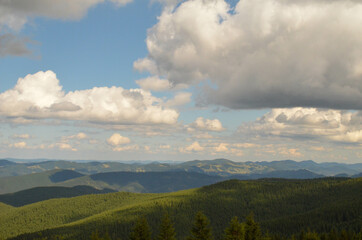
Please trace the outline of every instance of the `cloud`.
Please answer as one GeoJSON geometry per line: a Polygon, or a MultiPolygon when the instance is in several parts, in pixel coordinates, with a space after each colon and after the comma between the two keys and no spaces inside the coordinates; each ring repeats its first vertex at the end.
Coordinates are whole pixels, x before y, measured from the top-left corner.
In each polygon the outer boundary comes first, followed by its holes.
{"type": "Polygon", "coordinates": [[[121,136],[120,134],[116,133],[111,136],[111,137],[107,139],[107,143],[112,146],[117,146],[130,143],[132,141],[127,137],[121,136]]]}
{"type": "Polygon", "coordinates": [[[320,109],[312,108],[292,108],[290,109],[273,109],[254,122],[244,124],[238,129],[239,133],[248,136],[252,135],[255,136],[269,137],[267,136],[288,138],[298,140],[298,139],[303,140],[307,139],[333,142],[356,143],[362,143],[362,133],[361,129],[362,123],[362,111],[357,111],[353,112],[349,111],[320,109]]]}
{"type": "Polygon", "coordinates": [[[172,147],[169,145],[160,145],[159,148],[162,149],[169,149],[172,147]]]}
{"type": "Polygon", "coordinates": [[[16,134],[11,137],[14,139],[29,139],[30,137],[30,135],[28,134],[22,134],[18,135],[16,134]]]}
{"type": "Polygon", "coordinates": [[[7,145],[11,148],[23,149],[28,148],[27,143],[22,141],[23,142],[12,143],[14,144],[12,144],[7,145]]]}
{"type": "MultiPolygon", "coordinates": [[[[36,17],[42,17],[54,19],[67,20],[78,20],[84,17],[89,9],[97,5],[97,4],[105,2],[105,0],[54,0],[50,1],[46,0],[29,0],[25,1],[21,0],[0,0],[0,25],[6,26],[11,29],[18,31],[27,23],[29,19],[36,17]]],[[[132,2],[132,0],[110,0],[118,6],[122,6],[128,3],[132,2]]]]}
{"type": "Polygon", "coordinates": [[[15,87],[0,94],[0,115],[11,118],[38,119],[48,119],[46,118],[69,120],[78,120],[96,123],[121,124],[175,124],[179,115],[177,111],[163,106],[162,100],[152,96],[151,93],[140,89],[133,89],[127,90],[120,87],[96,87],[92,89],[76,91],[65,93],[62,88],[54,72],[50,71],[42,72],[42,71],[32,75],[30,74],[23,78],[20,77],[15,87]]]}
{"type": "Polygon", "coordinates": [[[37,17],[64,20],[79,20],[85,16],[90,8],[94,7],[99,4],[108,1],[112,2],[118,7],[124,6],[134,0],[51,0],[53,1],[45,0],[0,0],[0,33],[11,32],[0,35],[0,57],[13,56],[24,56],[31,55],[32,51],[28,48],[27,44],[32,43],[30,39],[17,36],[17,35],[26,23],[37,17]],[[11,33],[16,33],[15,35],[11,33]]]}
{"type": "Polygon", "coordinates": [[[155,76],[151,77],[150,77],[143,79],[137,80],[136,82],[141,88],[145,90],[156,91],[165,91],[170,90],[172,86],[168,80],[166,79],[161,79],[155,76]]]}
{"type": "Polygon", "coordinates": [[[120,147],[116,147],[111,150],[118,152],[125,151],[132,151],[139,150],[139,146],[137,145],[130,145],[128,146],[120,147]]]}
{"type": "Polygon", "coordinates": [[[30,55],[31,51],[27,48],[27,44],[31,42],[29,39],[20,37],[17,36],[9,33],[5,34],[0,35],[0,57],[13,56],[23,56],[30,55]]]}
{"type": "Polygon", "coordinates": [[[229,151],[228,146],[230,144],[225,143],[221,143],[216,147],[213,149],[217,152],[227,152],[229,151]]]}
{"type": "Polygon", "coordinates": [[[362,109],[362,27],[362,3],[358,1],[346,1],[340,0],[332,1],[240,0],[233,9],[223,0],[194,0],[183,2],[174,8],[166,8],[159,18],[159,22],[148,31],[147,41],[148,57],[137,61],[134,65],[136,69],[162,76],[174,84],[198,84],[206,80],[211,82],[213,87],[204,86],[198,104],[217,104],[236,109],[294,107],[319,107],[337,109],[362,109]]]}
{"type": "Polygon", "coordinates": [[[165,104],[165,106],[169,107],[180,106],[184,105],[190,102],[192,94],[188,92],[180,92],[176,94],[173,99],[168,100],[165,104]]]}
{"type": "Polygon", "coordinates": [[[180,152],[185,152],[183,153],[187,152],[185,153],[190,152],[199,152],[204,150],[204,147],[200,146],[199,142],[195,141],[197,142],[194,142],[190,145],[184,148],[180,148],[180,152]]]}
{"type": "Polygon", "coordinates": [[[65,142],[71,139],[82,140],[86,139],[88,138],[87,134],[83,133],[84,132],[79,132],[79,133],[74,135],[68,136],[63,137],[62,140],[65,142]]]}
{"type": "Polygon", "coordinates": [[[200,130],[203,131],[215,131],[217,132],[225,130],[223,127],[221,122],[219,121],[221,120],[216,119],[210,120],[212,119],[205,119],[202,117],[198,117],[193,123],[189,124],[188,129],[188,131],[200,130]]]}
{"type": "Polygon", "coordinates": [[[74,152],[78,151],[78,150],[70,145],[71,144],[65,143],[57,143],[54,145],[50,145],[49,148],[57,147],[60,150],[69,150],[74,152]]]}
{"type": "Polygon", "coordinates": [[[299,157],[303,156],[299,151],[299,149],[293,148],[287,149],[289,148],[279,148],[281,149],[277,149],[279,150],[279,154],[286,156],[299,157]]]}

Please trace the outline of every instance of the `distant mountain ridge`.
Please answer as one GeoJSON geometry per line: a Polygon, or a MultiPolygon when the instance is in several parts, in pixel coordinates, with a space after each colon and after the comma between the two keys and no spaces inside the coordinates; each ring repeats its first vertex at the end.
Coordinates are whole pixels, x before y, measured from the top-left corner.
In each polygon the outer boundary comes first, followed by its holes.
{"type": "Polygon", "coordinates": [[[264,173],[252,174],[236,174],[227,176],[209,175],[204,173],[183,171],[147,172],[114,172],[98,173],[90,175],[84,175],[72,170],[64,170],[59,169],[26,175],[0,178],[0,194],[14,193],[15,192],[37,187],[49,187],[53,186],[72,187],[81,185],[88,186],[97,189],[110,189],[114,191],[122,191],[142,193],[155,193],[170,192],[200,187],[211,184],[230,179],[248,180],[266,178],[306,179],[320,178],[325,176],[313,173],[307,170],[298,170],[276,171],[264,173]]]}
{"type": "Polygon", "coordinates": [[[317,163],[311,160],[298,162],[297,161],[289,160],[266,162],[235,162],[225,159],[203,160],[197,160],[174,164],[153,162],[145,164],[137,163],[103,162],[75,162],[62,160],[22,163],[17,163],[4,159],[0,161],[0,177],[26,175],[24,174],[37,173],[57,169],[62,169],[73,170],[79,173],[88,175],[98,173],[119,171],[136,172],[155,172],[182,171],[203,173],[208,175],[227,176],[246,174],[263,174],[275,171],[303,170],[307,170],[314,173],[327,176],[333,176],[339,174],[346,174],[350,176],[358,174],[362,172],[362,163],[353,164],[335,163],[317,163]]]}

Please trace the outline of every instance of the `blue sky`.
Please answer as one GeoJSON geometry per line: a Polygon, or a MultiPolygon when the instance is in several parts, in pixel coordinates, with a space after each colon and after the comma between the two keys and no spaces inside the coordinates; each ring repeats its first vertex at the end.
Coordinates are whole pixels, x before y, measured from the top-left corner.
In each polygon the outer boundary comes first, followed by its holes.
{"type": "Polygon", "coordinates": [[[23,2],[16,0],[10,2],[0,2],[0,157],[93,160],[140,160],[182,161],[196,159],[228,158],[237,161],[266,161],[283,159],[348,162],[362,162],[362,55],[361,20],[362,4],[339,0],[332,3],[311,1],[306,4],[291,4],[281,0],[226,2],[222,0],[156,1],[95,0],[59,1],[48,2],[44,0],[23,2]],[[331,18],[339,21],[330,23],[331,18]],[[330,28],[324,27],[328,21],[330,28]],[[348,10],[352,3],[353,11],[348,10]]]}

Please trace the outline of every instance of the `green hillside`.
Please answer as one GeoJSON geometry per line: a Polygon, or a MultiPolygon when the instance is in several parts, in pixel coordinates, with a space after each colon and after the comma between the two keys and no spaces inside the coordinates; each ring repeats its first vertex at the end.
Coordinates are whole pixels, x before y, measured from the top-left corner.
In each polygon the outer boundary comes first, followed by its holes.
{"type": "Polygon", "coordinates": [[[66,198],[85,195],[92,194],[98,194],[114,192],[115,191],[109,189],[99,190],[89,186],[76,186],[74,187],[41,187],[33,188],[21,191],[14,193],[0,195],[0,202],[16,207],[23,206],[28,204],[42,201],[55,198],[66,198]]]}
{"type": "Polygon", "coordinates": [[[61,180],[67,180],[78,177],[82,176],[82,174],[69,170],[56,169],[48,171],[43,172],[19,176],[5,177],[0,178],[0,194],[10,193],[41,186],[49,186],[54,185],[61,180]]]}
{"type": "Polygon", "coordinates": [[[254,212],[255,217],[261,224],[262,228],[271,233],[293,234],[308,228],[321,232],[328,231],[333,227],[351,229],[359,231],[362,224],[360,213],[362,212],[362,179],[326,179],[304,180],[267,180],[245,181],[231,180],[200,188],[171,193],[153,194],[115,193],[100,195],[90,195],[67,199],[57,199],[45,201],[10,210],[8,213],[3,214],[0,220],[0,236],[6,237],[14,237],[18,234],[36,232],[32,234],[23,235],[15,239],[32,239],[40,234],[36,231],[42,230],[42,236],[54,236],[61,233],[66,239],[89,239],[90,233],[96,229],[102,232],[108,231],[113,236],[119,236],[126,239],[136,219],[140,216],[146,216],[155,235],[163,213],[168,212],[174,222],[179,240],[186,237],[191,227],[192,220],[197,211],[202,211],[210,218],[216,240],[220,238],[224,229],[234,215],[243,220],[250,212],[254,212]]]}
{"type": "Polygon", "coordinates": [[[193,188],[204,186],[225,180],[221,177],[192,172],[138,172],[112,172],[89,175],[84,175],[74,171],[68,170],[52,170],[41,173],[19,176],[0,178],[0,194],[11,193],[29,188],[45,186],[54,186],[73,187],[81,185],[89,186],[98,189],[112,189],[116,191],[123,191],[145,193],[152,193],[169,192],[193,188]]]}
{"type": "Polygon", "coordinates": [[[4,203],[0,202],[0,217],[2,213],[3,214],[8,211],[12,209],[13,207],[4,203]]]}

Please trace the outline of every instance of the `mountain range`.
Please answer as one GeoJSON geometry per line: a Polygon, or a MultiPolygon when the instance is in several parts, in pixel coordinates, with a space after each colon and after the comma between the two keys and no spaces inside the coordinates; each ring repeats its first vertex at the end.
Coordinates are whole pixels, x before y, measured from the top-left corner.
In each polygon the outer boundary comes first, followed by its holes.
{"type": "Polygon", "coordinates": [[[290,160],[266,162],[234,162],[226,159],[204,160],[197,160],[180,163],[164,163],[154,162],[145,164],[141,163],[100,162],[79,162],[59,160],[47,161],[41,161],[31,160],[34,162],[17,162],[4,159],[0,161],[0,177],[16,176],[47,171],[57,169],[64,169],[73,170],[79,173],[88,175],[97,173],[121,171],[128,172],[162,172],[179,171],[194,172],[212,175],[223,176],[261,174],[277,171],[300,170],[307,170],[316,174],[327,176],[333,176],[339,174],[344,174],[351,176],[362,172],[362,163],[353,164],[337,163],[317,163],[311,160],[298,162],[290,160]]]}

